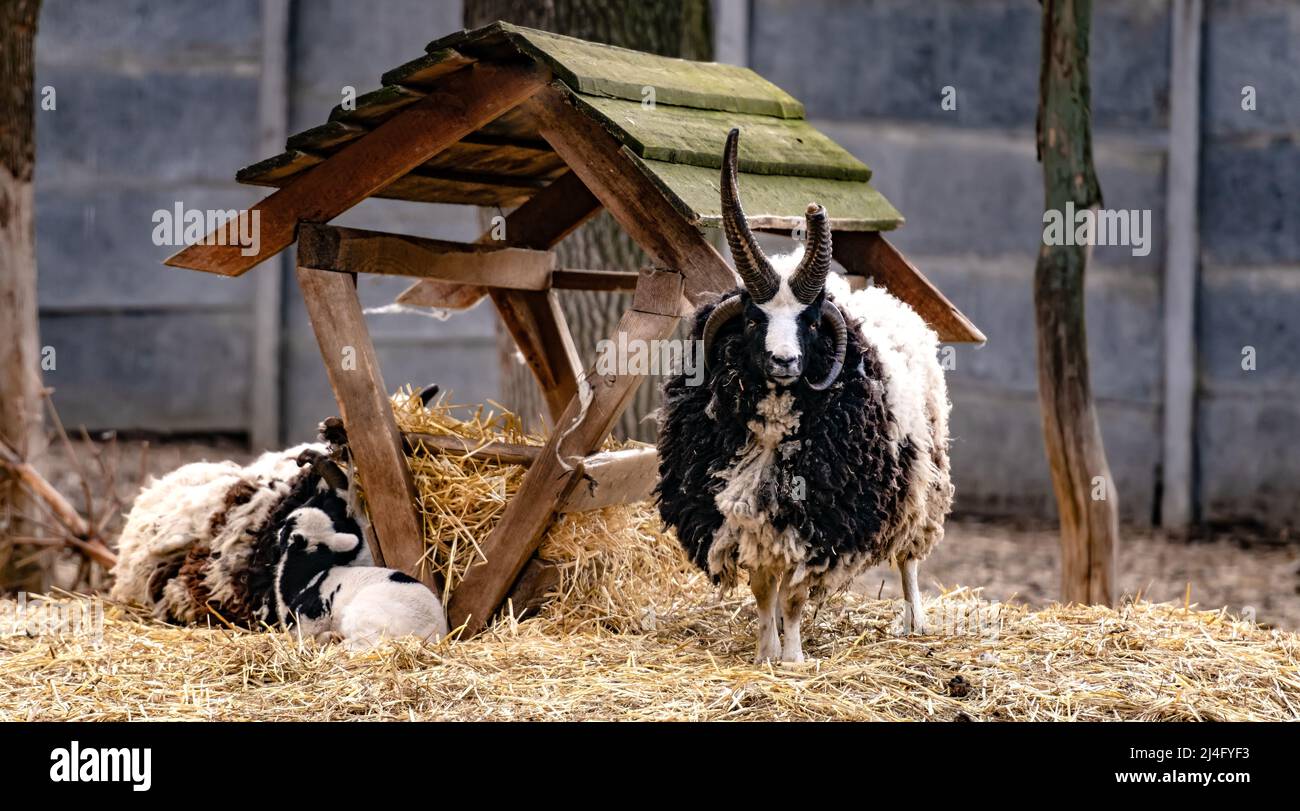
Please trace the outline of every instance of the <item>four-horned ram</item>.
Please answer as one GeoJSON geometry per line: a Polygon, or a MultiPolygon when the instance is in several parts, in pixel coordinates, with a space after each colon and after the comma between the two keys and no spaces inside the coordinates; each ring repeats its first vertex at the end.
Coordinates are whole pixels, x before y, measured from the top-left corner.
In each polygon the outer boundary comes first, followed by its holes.
{"type": "Polygon", "coordinates": [[[830,274],[831,236],[827,212],[816,204],[808,206],[804,251],[769,259],[760,249],[741,208],[736,171],[738,130],[731,130],[724,149],[721,192],[724,231],[743,286],[696,311],[692,337],[704,342],[707,371],[702,386],[678,375],[666,383],[660,426],[660,513],[696,564],[725,586],[735,584],[740,569],[746,570],[758,611],[757,660],[802,661],[800,618],[805,603],[843,588],[867,567],[889,560],[901,569],[907,631],[925,633],[917,565],[943,537],[943,523],[953,498],[948,455],[948,400],[934,333],[913,310],[878,287],[852,292],[841,276],[830,274]],[[778,636],[778,604],[785,643],[778,636]]]}

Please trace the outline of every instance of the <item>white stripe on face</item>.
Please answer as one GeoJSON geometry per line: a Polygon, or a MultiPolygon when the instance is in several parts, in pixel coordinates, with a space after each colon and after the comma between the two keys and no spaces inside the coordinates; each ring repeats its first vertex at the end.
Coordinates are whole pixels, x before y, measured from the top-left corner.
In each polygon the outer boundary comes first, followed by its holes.
{"type": "Polygon", "coordinates": [[[801,344],[798,334],[798,316],[807,307],[795,298],[786,280],[783,279],[777,294],[770,301],[758,305],[768,318],[765,347],[766,351],[775,357],[796,359],[801,356],[801,344]]]}

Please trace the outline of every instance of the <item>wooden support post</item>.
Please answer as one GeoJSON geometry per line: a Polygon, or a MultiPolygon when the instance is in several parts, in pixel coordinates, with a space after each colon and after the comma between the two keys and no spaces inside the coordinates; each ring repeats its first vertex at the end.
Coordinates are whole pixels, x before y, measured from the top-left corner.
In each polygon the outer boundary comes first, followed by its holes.
{"type": "MultiPolygon", "coordinates": [[[[371,548],[377,563],[406,572],[436,591],[438,586],[431,570],[423,566],[423,533],[416,507],[416,493],[391,405],[361,308],[354,275],[298,267],[297,278],[347,434],[355,468],[363,486],[379,548],[371,548]]],[[[305,255],[301,260],[310,264],[313,258],[305,255]]]]}
{"type": "MultiPolygon", "coordinates": [[[[452,593],[449,606],[452,627],[463,625],[470,635],[482,630],[502,603],[560,509],[579,480],[582,460],[599,448],[641,382],[641,376],[631,375],[588,376],[589,397],[575,396],[568,405],[559,424],[537,460],[528,471],[504,515],[483,544],[486,562],[469,570],[459,587],[452,593]]],[[[679,318],[684,280],[675,272],[657,270],[644,272],[638,291],[633,308],[626,311],[614,335],[625,334],[628,341],[662,339],[671,335],[679,318]]]]}
{"type": "Polygon", "coordinates": [[[189,246],[168,259],[165,264],[236,277],[293,243],[298,222],[324,222],[333,219],[488,122],[511,109],[545,85],[550,73],[536,66],[474,64],[441,78],[427,97],[415,103],[298,177],[207,237],[203,243],[189,246]],[[256,223],[255,249],[245,256],[239,233],[251,234],[256,223]]]}
{"type": "Polygon", "coordinates": [[[912,306],[938,334],[941,341],[985,343],[986,339],[983,333],[942,294],[930,281],[878,232],[841,232],[833,234],[833,257],[850,273],[870,277],[895,296],[912,306]]]}

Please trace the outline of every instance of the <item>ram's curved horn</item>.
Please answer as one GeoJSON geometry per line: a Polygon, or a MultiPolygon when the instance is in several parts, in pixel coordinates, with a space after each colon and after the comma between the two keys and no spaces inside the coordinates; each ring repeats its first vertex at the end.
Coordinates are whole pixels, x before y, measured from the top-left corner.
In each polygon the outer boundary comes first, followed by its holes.
{"type": "Polygon", "coordinates": [[[714,339],[719,330],[728,322],[742,313],[744,305],[741,296],[737,294],[723,300],[713,309],[706,321],[702,334],[705,361],[707,364],[714,339]]]}
{"type": "Polygon", "coordinates": [[[823,288],[830,269],[832,254],[832,240],[829,220],[825,208],[818,204],[810,203],[806,211],[806,231],[805,252],[799,264],[789,277],[789,284],[793,294],[800,303],[811,305],[823,288]]]}
{"type": "Polygon", "coordinates": [[[822,391],[830,387],[838,377],[843,366],[847,348],[848,329],[842,313],[835,303],[827,299],[822,304],[822,319],[830,328],[834,337],[835,358],[828,373],[821,381],[808,381],[809,387],[817,391],[822,391]]]}
{"type": "Polygon", "coordinates": [[[724,149],[721,184],[721,214],[724,232],[736,266],[736,270],[750,294],[757,303],[763,303],[773,298],[779,290],[780,278],[762,251],[748,225],[740,202],[737,175],[737,159],[739,128],[733,128],[728,134],[724,149]]]}

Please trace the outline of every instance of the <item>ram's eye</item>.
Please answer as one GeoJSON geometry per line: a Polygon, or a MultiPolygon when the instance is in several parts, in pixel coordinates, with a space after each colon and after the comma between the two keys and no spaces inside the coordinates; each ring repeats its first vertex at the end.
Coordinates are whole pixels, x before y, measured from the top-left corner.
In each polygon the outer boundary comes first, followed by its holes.
{"type": "Polygon", "coordinates": [[[752,318],[747,320],[747,328],[752,330],[758,328],[758,321],[752,318]]]}
{"type": "Polygon", "coordinates": [[[819,324],[815,321],[810,324],[809,330],[813,332],[817,332],[819,324]]]}

